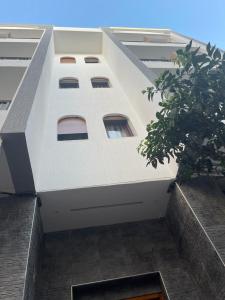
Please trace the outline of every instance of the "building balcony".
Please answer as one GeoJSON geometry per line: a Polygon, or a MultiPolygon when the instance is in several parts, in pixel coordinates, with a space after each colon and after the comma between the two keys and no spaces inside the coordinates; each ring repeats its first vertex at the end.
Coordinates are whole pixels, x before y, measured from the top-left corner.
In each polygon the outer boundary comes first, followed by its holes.
{"type": "Polygon", "coordinates": [[[173,62],[174,61],[167,59],[169,60],[163,60],[165,59],[160,60],[159,58],[159,60],[153,59],[140,59],[148,68],[159,69],[157,68],[162,69],[162,68],[165,69],[174,69],[178,68],[178,65],[173,62]]]}
{"type": "Polygon", "coordinates": [[[144,47],[170,47],[181,48],[186,46],[186,43],[177,42],[173,41],[168,41],[164,42],[163,40],[162,42],[156,41],[158,42],[150,41],[122,41],[122,44],[126,46],[144,47]]]}
{"type": "Polygon", "coordinates": [[[28,63],[29,65],[29,61],[33,55],[35,51],[38,44],[39,43],[33,42],[15,42],[15,38],[10,42],[7,38],[7,41],[2,41],[1,37],[0,39],[0,64],[8,66],[9,65],[14,65],[18,66],[22,65],[27,66],[28,63]]]}
{"type": "Polygon", "coordinates": [[[8,57],[2,56],[4,57],[0,57],[0,67],[27,67],[29,64],[31,60],[31,57],[8,57]]]}
{"type": "Polygon", "coordinates": [[[40,39],[34,38],[9,38],[1,37],[1,34],[0,36],[0,43],[39,43],[40,39]]]}

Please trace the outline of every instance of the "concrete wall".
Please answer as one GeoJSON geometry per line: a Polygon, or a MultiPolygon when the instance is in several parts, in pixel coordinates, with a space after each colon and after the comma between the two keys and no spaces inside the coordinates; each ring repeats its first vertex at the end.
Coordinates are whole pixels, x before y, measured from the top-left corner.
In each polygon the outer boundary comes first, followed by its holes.
{"type": "Polygon", "coordinates": [[[4,25],[0,27],[0,36],[2,36],[4,38],[9,37],[9,40],[16,39],[31,39],[31,40],[40,38],[43,33],[43,28],[39,27],[40,26],[20,25],[22,24],[18,25],[14,24],[15,25],[9,25],[4,26],[4,25]]]}
{"type": "MultiPolygon", "coordinates": [[[[18,88],[20,84],[26,69],[27,68],[21,67],[0,67],[0,100],[9,100],[13,101],[18,88]]],[[[7,110],[0,110],[0,129],[1,129],[7,116],[10,109],[12,102],[7,110]]]]}
{"type": "Polygon", "coordinates": [[[0,100],[12,100],[23,77],[25,70],[25,68],[21,67],[0,67],[0,100]]]}
{"type": "Polygon", "coordinates": [[[38,239],[37,229],[38,225],[38,222],[34,221],[36,214],[36,200],[29,197],[0,197],[0,267],[0,299],[9,300],[33,300],[34,282],[34,270],[36,262],[36,247],[38,239]]]}
{"type": "MultiPolygon", "coordinates": [[[[153,180],[161,178],[171,178],[172,176],[167,166],[160,167],[156,170],[151,167],[146,168],[145,161],[137,152],[137,147],[141,140],[145,135],[145,126],[140,114],[135,108],[127,94],[127,88],[108,63],[108,55],[107,59],[102,55],[94,55],[100,59],[100,64],[85,64],[84,59],[85,55],[70,53],[76,57],[76,64],[60,64],[60,55],[55,55],[51,78],[48,82],[49,94],[46,100],[48,103],[45,119],[42,148],[39,160],[42,162],[40,166],[37,183],[37,190],[41,192],[51,190],[70,189],[91,186],[140,181],[153,180]],[[89,140],[61,141],[57,141],[57,122],[61,117],[70,115],[81,116],[86,119],[89,140]],[[103,117],[109,114],[121,114],[127,117],[131,123],[136,136],[111,140],[107,137],[103,122],[103,117]],[[73,76],[79,79],[80,89],[59,89],[59,78],[73,76]],[[90,78],[95,76],[104,76],[110,79],[111,84],[111,88],[105,89],[92,89],[90,78]]],[[[145,104],[149,102],[142,96],[140,87],[137,91],[145,104]]],[[[130,83],[137,80],[130,77],[130,83]]],[[[142,83],[143,89],[146,83],[142,83]]],[[[113,46],[109,43],[108,47],[113,46]]],[[[151,111],[148,105],[149,113],[151,111]]]]}
{"type": "MultiPolygon", "coordinates": [[[[27,38],[22,40],[17,40],[10,38],[4,38],[0,40],[0,43],[0,100],[14,100],[24,76],[27,67],[28,67],[31,60],[10,60],[11,56],[13,58],[32,58],[38,44],[39,40],[28,40],[27,38]],[[1,58],[10,58],[8,59],[1,59],[1,58]]],[[[26,33],[28,38],[31,32],[28,30],[17,30],[3,29],[2,30],[0,26],[0,36],[5,33],[9,32],[13,33],[18,33],[22,35],[26,33]]],[[[0,131],[6,119],[10,109],[12,105],[12,102],[7,110],[1,110],[0,113],[0,131]]]]}
{"type": "MultiPolygon", "coordinates": [[[[30,161],[28,145],[25,133],[29,119],[39,81],[49,44],[52,34],[52,29],[47,28],[42,38],[26,72],[19,88],[16,94],[3,127],[1,130],[1,137],[3,141],[5,151],[13,180],[14,186],[17,193],[34,193],[35,188],[34,185],[33,174],[30,161]]],[[[31,136],[35,136],[34,131],[31,136]]]]}
{"type": "Polygon", "coordinates": [[[152,167],[146,168],[146,162],[137,151],[137,147],[146,134],[145,128],[146,122],[151,119],[152,107],[156,109],[157,103],[152,104],[142,95],[141,90],[149,84],[149,80],[123,52],[109,39],[102,42],[102,32],[98,30],[70,30],[66,31],[56,29],[47,54],[29,118],[26,129],[26,137],[36,191],[40,194],[43,205],[41,210],[44,221],[44,227],[46,231],[52,231],[108,224],[119,222],[161,217],[164,215],[168,197],[165,186],[174,176],[167,164],[161,166],[156,170],[152,167]],[[57,121],[65,116],[80,116],[86,119],[88,135],[88,140],[57,141],[57,121]],[[103,121],[103,117],[112,114],[126,115],[135,136],[119,139],[108,139],[103,121]],[[112,193],[107,196],[101,192],[99,197],[92,194],[92,189],[87,189],[84,194],[79,190],[88,187],[94,188],[117,185],[150,182],[152,188],[143,198],[143,205],[136,209],[137,198],[143,196],[138,193],[138,189],[131,195],[133,189],[124,187],[120,193],[112,193]],[[72,77],[79,79],[79,89],[59,89],[59,81],[62,77],[72,77]],[[110,79],[110,88],[105,88],[94,89],[91,84],[91,77],[102,76],[110,79]],[[70,55],[76,58],[76,64],[60,64],[60,57],[70,55]],[[86,64],[84,60],[86,56],[97,56],[100,62],[96,64],[86,64]],[[85,38],[90,36],[97,38],[93,44],[85,38]],[[136,94],[131,96],[135,82],[139,82],[136,87],[136,94]],[[122,70],[128,70],[121,76],[119,66],[120,62],[122,70]],[[148,194],[152,193],[150,202],[146,199],[148,194]],[[161,194],[158,202],[157,193],[161,194]],[[55,205],[51,205],[53,199],[55,205]],[[143,119],[144,114],[147,121],[143,119]],[[138,94],[139,99],[135,99],[138,94]],[[124,202],[129,202],[129,206],[124,202]],[[160,184],[161,179],[164,183],[160,184]],[[75,208],[75,212],[71,213],[75,208]]]}
{"type": "Polygon", "coordinates": [[[146,38],[149,41],[156,42],[160,41],[163,42],[170,41],[170,38],[171,34],[170,30],[152,30],[154,31],[148,30],[144,31],[146,30],[140,31],[142,30],[137,30],[137,31],[129,29],[119,30],[114,29],[113,31],[117,38],[121,41],[136,41],[142,42],[146,41],[146,38]]]}
{"type": "Polygon", "coordinates": [[[41,159],[40,155],[43,139],[44,132],[46,129],[45,125],[45,121],[47,113],[48,100],[48,96],[50,92],[49,87],[49,83],[51,79],[52,67],[53,63],[54,51],[53,38],[52,36],[44,61],[43,67],[40,74],[40,78],[31,111],[28,120],[26,130],[26,139],[29,151],[30,161],[31,159],[31,165],[35,183],[37,186],[37,180],[39,168],[40,160],[41,159]]]}
{"type": "Polygon", "coordinates": [[[148,58],[157,59],[170,59],[171,57],[176,51],[177,50],[182,47],[184,48],[187,44],[171,44],[171,45],[159,43],[155,45],[151,45],[151,43],[138,43],[124,42],[123,44],[130,50],[140,59],[148,58]]]}
{"type": "MultiPolygon", "coordinates": [[[[132,106],[144,125],[145,126],[150,123],[151,120],[155,120],[155,114],[159,109],[158,102],[162,100],[159,95],[155,95],[154,101],[148,101],[147,96],[142,94],[142,91],[148,87],[153,85],[154,80],[156,79],[156,75],[155,70],[151,70],[146,67],[131,51],[124,46],[106,29],[103,38],[103,53],[106,59],[108,64],[122,86],[128,98],[129,102],[132,106]]],[[[177,167],[175,162],[172,158],[169,167],[169,171],[172,177],[176,177],[177,167]]],[[[167,162],[161,169],[161,173],[166,172],[167,174],[167,162]]],[[[149,52],[150,58],[152,54],[149,52]]],[[[154,170],[151,171],[154,173],[154,170]]]]}
{"type": "Polygon", "coordinates": [[[225,278],[225,258],[224,254],[225,220],[225,198],[215,182],[199,178],[189,184],[183,185],[180,187],[176,186],[169,203],[167,215],[169,225],[177,243],[180,254],[187,260],[189,264],[196,281],[205,293],[205,299],[225,299],[225,290],[224,286],[225,278]]]}
{"type": "Polygon", "coordinates": [[[14,193],[15,191],[11,175],[5,152],[2,142],[0,138],[0,191],[3,192],[14,193]]]}
{"type": "Polygon", "coordinates": [[[16,40],[18,41],[12,40],[4,40],[4,39],[0,41],[1,46],[0,51],[0,57],[32,57],[38,44],[39,40],[34,41],[36,42],[31,41],[27,41],[27,39],[23,40],[16,40]]]}
{"type": "Polygon", "coordinates": [[[167,180],[157,181],[123,184],[119,184],[97,187],[68,190],[43,192],[39,194],[42,201],[41,213],[43,222],[44,231],[48,232],[104,225],[160,218],[165,216],[169,195],[167,192],[168,186],[171,181],[167,180]]]}
{"type": "MultiPolygon", "coordinates": [[[[38,276],[37,295],[36,300],[71,300],[71,286],[81,284],[144,273],[151,272],[160,271],[162,278],[169,296],[168,300],[211,300],[214,298],[206,298],[202,297],[201,291],[193,279],[191,271],[186,263],[178,254],[173,238],[168,230],[164,220],[156,220],[152,221],[136,223],[131,223],[72,231],[58,232],[45,235],[45,243],[44,254],[42,262],[42,269],[38,276]]],[[[114,295],[105,299],[115,299],[115,293],[114,295]]],[[[94,299],[91,294],[90,299],[94,299]]]]}
{"type": "Polygon", "coordinates": [[[155,113],[158,107],[157,100],[154,102],[149,102],[146,96],[143,95],[142,92],[147,87],[152,85],[155,75],[149,70],[144,66],[143,70],[137,69],[136,63],[143,64],[138,62],[140,61],[128,50],[128,53],[125,47],[119,42],[115,43],[112,39],[114,37],[109,35],[110,33],[106,32],[103,36],[103,53],[108,64],[122,86],[128,98],[130,103],[139,117],[142,121],[144,125],[148,124],[150,120],[155,119],[155,113]],[[148,72],[145,74],[144,72],[148,72]]]}
{"type": "Polygon", "coordinates": [[[64,53],[67,54],[73,53],[82,54],[87,54],[91,53],[96,54],[100,54],[102,51],[102,33],[101,29],[93,28],[71,28],[55,27],[54,30],[55,52],[58,54],[64,53]]]}

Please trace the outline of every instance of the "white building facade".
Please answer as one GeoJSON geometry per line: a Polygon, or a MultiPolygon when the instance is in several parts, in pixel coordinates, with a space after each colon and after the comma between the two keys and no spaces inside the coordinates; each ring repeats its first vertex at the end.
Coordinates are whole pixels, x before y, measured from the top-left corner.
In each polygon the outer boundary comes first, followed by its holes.
{"type": "MultiPolygon", "coordinates": [[[[42,205],[41,211],[45,232],[164,217],[168,199],[167,189],[170,182],[174,179],[176,172],[175,164],[160,166],[156,169],[146,166],[146,161],[137,153],[137,147],[146,134],[146,125],[153,119],[158,108],[157,101],[149,102],[142,93],[145,88],[152,85],[156,77],[165,69],[172,70],[176,67],[172,61],[172,57],[177,49],[184,47],[190,40],[167,29],[115,28],[97,29],[66,28],[46,27],[0,27],[0,54],[1,98],[0,124],[1,126],[2,152],[1,191],[16,193],[37,193],[42,205]]],[[[204,46],[196,41],[192,47],[204,46]]]]}

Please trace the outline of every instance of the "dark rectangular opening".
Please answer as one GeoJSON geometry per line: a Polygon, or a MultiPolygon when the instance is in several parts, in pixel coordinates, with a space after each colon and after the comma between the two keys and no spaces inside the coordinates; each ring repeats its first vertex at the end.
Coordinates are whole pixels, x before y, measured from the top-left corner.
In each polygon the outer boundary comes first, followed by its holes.
{"type": "Polygon", "coordinates": [[[73,134],[58,134],[57,137],[58,141],[73,140],[81,140],[88,139],[88,134],[86,133],[75,133],[73,134]]]}
{"type": "Polygon", "coordinates": [[[160,274],[157,272],[154,273],[149,273],[127,277],[112,279],[88,284],[83,284],[75,286],[72,286],[72,300],[78,300],[97,299],[99,300],[104,299],[127,300],[168,300],[164,293],[164,290],[162,286],[160,274]]]}
{"type": "Polygon", "coordinates": [[[92,83],[93,87],[94,88],[109,88],[109,83],[107,82],[94,82],[92,83]]]}
{"type": "Polygon", "coordinates": [[[79,88],[79,83],[77,82],[60,82],[59,85],[59,87],[63,89],[74,88],[79,88]]]}

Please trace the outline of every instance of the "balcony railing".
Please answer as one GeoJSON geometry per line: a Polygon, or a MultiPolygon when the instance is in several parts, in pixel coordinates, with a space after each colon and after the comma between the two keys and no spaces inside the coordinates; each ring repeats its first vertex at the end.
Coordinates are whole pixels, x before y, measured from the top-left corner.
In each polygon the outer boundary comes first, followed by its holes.
{"type": "Polygon", "coordinates": [[[7,57],[3,56],[5,57],[0,57],[0,60],[31,60],[31,57],[7,57]]]}
{"type": "Polygon", "coordinates": [[[174,60],[170,59],[168,59],[164,58],[166,59],[162,58],[141,58],[140,60],[144,62],[149,62],[147,61],[154,62],[171,62],[174,60]]]}
{"type": "Polygon", "coordinates": [[[153,43],[159,44],[157,43],[162,44],[176,44],[185,45],[185,43],[183,42],[173,41],[169,40],[171,41],[165,40],[145,40],[147,41],[143,40],[133,40],[125,41],[121,40],[122,43],[144,43],[142,44],[146,43],[150,43],[151,45],[151,43],[155,44],[153,43]]]}
{"type": "Polygon", "coordinates": [[[30,40],[34,39],[38,39],[41,37],[31,37],[33,36],[29,37],[25,36],[20,36],[14,35],[10,33],[1,33],[0,31],[0,39],[28,39],[28,40],[32,39],[30,40]]]}

